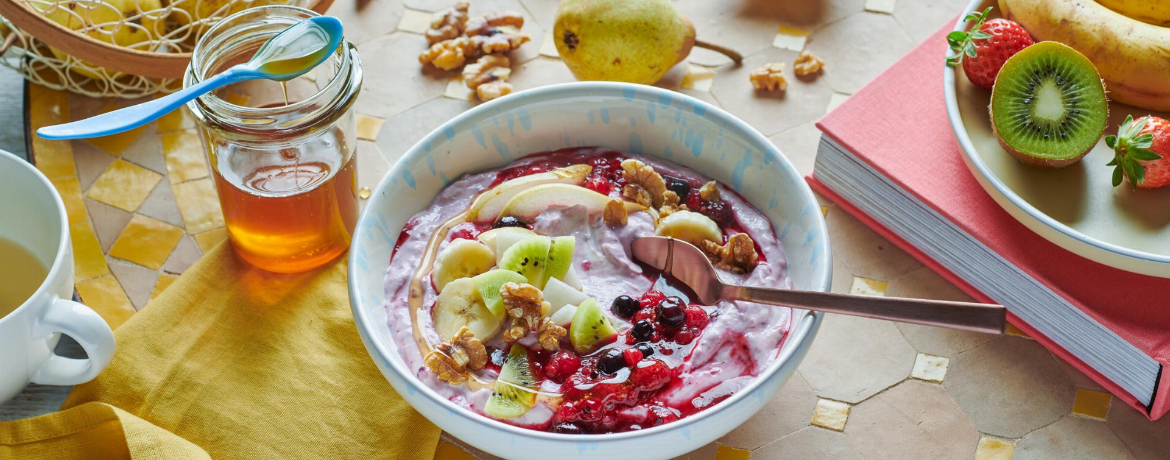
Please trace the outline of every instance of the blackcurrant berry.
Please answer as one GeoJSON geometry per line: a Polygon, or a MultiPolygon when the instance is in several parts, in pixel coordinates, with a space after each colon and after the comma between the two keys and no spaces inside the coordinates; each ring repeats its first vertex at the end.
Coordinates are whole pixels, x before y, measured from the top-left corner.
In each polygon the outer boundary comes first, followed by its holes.
{"type": "Polygon", "coordinates": [[[633,317],[640,308],[640,304],[638,300],[626,295],[620,295],[612,302],[612,310],[615,315],[623,319],[628,319],[633,317]]]}
{"type": "Polygon", "coordinates": [[[686,316],[686,305],[681,298],[674,296],[669,296],[657,307],[657,315],[660,322],[671,327],[677,327],[685,324],[686,316]]]}
{"type": "Polygon", "coordinates": [[[513,216],[504,216],[495,221],[492,226],[493,228],[510,227],[531,228],[528,222],[521,218],[513,216]]]}
{"type": "Polygon", "coordinates": [[[626,366],[627,363],[623,354],[620,350],[614,349],[609,349],[604,354],[599,357],[597,366],[599,370],[607,374],[614,374],[626,366]]]}
{"type": "Polygon", "coordinates": [[[640,320],[633,325],[631,333],[635,340],[640,342],[649,341],[654,331],[653,325],[649,320],[640,320]]]}

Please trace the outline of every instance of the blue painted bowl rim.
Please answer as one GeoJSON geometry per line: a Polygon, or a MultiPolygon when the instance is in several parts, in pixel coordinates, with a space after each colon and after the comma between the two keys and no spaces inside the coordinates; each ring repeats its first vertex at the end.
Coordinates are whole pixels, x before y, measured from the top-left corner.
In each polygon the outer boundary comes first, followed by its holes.
{"type": "MultiPolygon", "coordinates": [[[[998,178],[977,152],[969,136],[959,113],[955,83],[956,69],[944,64],[944,91],[947,111],[951,126],[961,147],[960,151],[968,159],[968,163],[997,191],[1013,205],[1040,223],[1070,238],[1072,242],[1078,242],[1103,251],[1149,263],[1170,265],[1170,256],[1159,255],[1124,247],[1088,236],[1050,217],[1024,200],[998,178]]],[[[973,0],[960,16],[954,28],[957,31],[965,31],[967,22],[964,18],[969,14],[977,10],[987,0],[973,0]]],[[[1111,263],[1107,260],[1092,259],[1097,262],[1133,273],[1133,269],[1111,263]]]]}
{"type": "MultiPolygon", "coordinates": [[[[805,341],[813,340],[823,319],[823,312],[811,312],[792,328],[785,341],[786,347],[772,365],[747,386],[714,406],[675,422],[643,430],[611,434],[583,435],[562,434],[538,431],[517,427],[477,414],[454,403],[419,382],[415,376],[392,358],[394,351],[388,349],[369,332],[372,324],[366,313],[362,298],[357,292],[354,273],[359,271],[356,255],[363,239],[360,234],[368,230],[367,221],[374,212],[372,199],[360,216],[348,258],[350,303],[355,322],[367,347],[376,350],[378,355],[371,357],[382,361],[418,393],[463,419],[518,436],[556,442],[575,442],[586,440],[593,442],[617,441],[645,437],[689,427],[746,398],[766,382],[772,380],[805,341]]],[[[818,204],[813,192],[788,159],[779,154],[768,139],[749,125],[718,107],[684,94],[652,86],[611,82],[570,82],[526,90],[476,106],[449,120],[412,146],[391,168],[370,195],[377,196],[390,187],[391,179],[399,176],[412,158],[425,154],[422,145],[443,135],[444,130],[474,119],[486,118],[497,111],[511,110],[524,106],[528,97],[554,95],[575,96],[595,91],[615,91],[630,88],[655,95],[664,94],[705,110],[704,117],[708,114],[740,130],[748,141],[759,145],[764,155],[772,155],[781,169],[799,181],[800,201],[812,205],[818,204]]],[[[828,292],[832,278],[832,258],[827,227],[823,217],[819,215],[813,219],[815,233],[820,235],[823,262],[812,274],[812,281],[822,280],[815,290],[828,292]]],[[[409,404],[414,404],[409,398],[404,398],[409,404]]]]}

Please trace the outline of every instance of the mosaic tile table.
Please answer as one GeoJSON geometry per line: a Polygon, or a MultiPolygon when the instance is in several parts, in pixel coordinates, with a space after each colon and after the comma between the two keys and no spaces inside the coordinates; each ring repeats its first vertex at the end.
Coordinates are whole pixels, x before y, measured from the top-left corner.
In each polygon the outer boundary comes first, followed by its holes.
{"type": "MultiPolygon", "coordinates": [[[[1151,424],[1125,404],[1115,404],[1101,388],[1020,333],[999,337],[829,315],[806,361],[778,395],[751,420],[723,438],[685,457],[691,459],[1139,459],[1170,459],[1170,419],[1151,424]]],[[[736,47],[748,57],[742,67],[732,67],[722,56],[699,49],[659,84],[719,105],[753,125],[770,138],[805,173],[812,167],[819,133],[812,123],[959,12],[966,0],[676,0],[676,5],[696,23],[700,38],[736,47]],[[750,90],[747,73],[765,62],[792,62],[801,48],[813,51],[828,63],[824,75],[811,81],[793,80],[785,96],[760,95],[750,90]]],[[[92,141],[54,142],[32,139],[32,152],[39,168],[54,180],[67,205],[76,255],[77,292],[115,327],[143,308],[210,247],[226,239],[223,224],[204,155],[189,115],[178,111],[139,130],[92,141]]],[[[432,11],[448,7],[452,0],[369,0],[360,11],[350,0],[337,2],[331,13],[344,19],[349,38],[358,44],[368,78],[359,101],[359,187],[370,187],[416,139],[474,104],[456,74],[422,69],[416,61],[432,11]]],[[[833,292],[967,300],[964,294],[841,210],[825,205],[834,251],[833,292]]],[[[535,39],[513,55],[513,82],[518,90],[573,80],[550,41],[556,0],[473,0],[472,15],[507,9],[525,14],[524,30],[535,39]]],[[[83,118],[127,103],[89,99],[32,86],[28,88],[29,128],[83,118]]],[[[489,458],[445,434],[435,458],[489,458]]],[[[26,415],[54,410],[52,397],[26,415]]],[[[35,398],[36,388],[18,400],[26,406],[35,398]]]]}

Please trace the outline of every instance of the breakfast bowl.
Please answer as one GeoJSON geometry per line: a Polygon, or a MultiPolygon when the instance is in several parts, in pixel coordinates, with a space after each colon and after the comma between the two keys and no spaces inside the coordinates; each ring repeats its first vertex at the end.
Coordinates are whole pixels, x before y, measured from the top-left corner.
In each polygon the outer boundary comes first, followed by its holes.
{"type": "Polygon", "coordinates": [[[419,376],[427,371],[407,362],[400,347],[412,345],[410,340],[396,340],[394,331],[403,329],[387,300],[390,281],[418,268],[392,260],[404,229],[416,214],[428,209],[445,188],[463,178],[511,165],[531,154],[575,147],[603,147],[652,163],[677,165],[718,182],[731,194],[762,215],[782,250],[780,261],[772,261],[787,272],[785,284],[799,290],[828,291],[831,277],[831,258],[825,224],[816,199],[791,163],[760,133],[717,107],[678,93],[656,87],[606,82],[584,82],[550,86],[521,92],[472,108],[424,137],[395,164],[373,192],[358,223],[349,255],[349,290],[355,322],[369,354],[392,386],[408,403],[440,428],[474,447],[504,458],[670,458],[707,445],[746,421],[766,404],[797,368],[810,346],[823,316],[819,313],[791,309],[783,338],[771,358],[729,395],[700,411],[660,425],[639,427],[633,431],[601,434],[566,434],[529,429],[481,415],[433,388],[419,376]]]}

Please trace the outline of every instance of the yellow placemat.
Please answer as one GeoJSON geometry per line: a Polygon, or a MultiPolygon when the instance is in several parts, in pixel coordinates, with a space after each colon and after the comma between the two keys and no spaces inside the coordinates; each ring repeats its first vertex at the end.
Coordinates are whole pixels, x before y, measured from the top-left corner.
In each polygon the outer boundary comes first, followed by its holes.
{"type": "Polygon", "coordinates": [[[432,459],[440,432],[396,394],[365,352],[349,310],[344,260],[305,274],[278,275],[251,268],[223,244],[202,258],[160,296],[116,331],[118,346],[113,362],[96,380],[75,388],[60,412],[22,421],[0,423],[0,458],[131,458],[136,459],[209,458],[284,459],[365,458],[432,459]]]}

